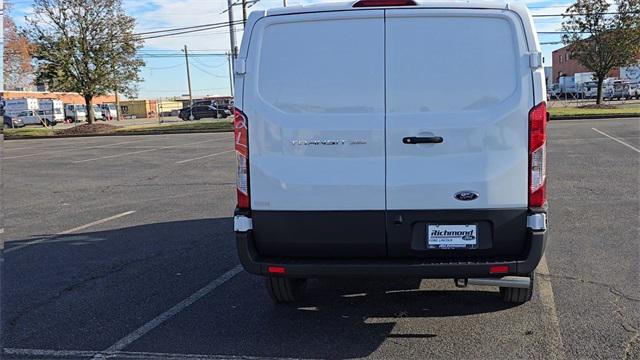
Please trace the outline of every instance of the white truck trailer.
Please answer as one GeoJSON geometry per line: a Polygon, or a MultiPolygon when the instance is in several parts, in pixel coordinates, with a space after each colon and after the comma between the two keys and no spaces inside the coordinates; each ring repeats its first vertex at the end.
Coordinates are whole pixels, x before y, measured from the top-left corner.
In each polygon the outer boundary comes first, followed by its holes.
{"type": "Polygon", "coordinates": [[[39,103],[38,99],[32,98],[23,98],[21,99],[10,99],[4,100],[4,109],[5,115],[19,119],[26,125],[55,125],[54,121],[48,120],[40,115],[39,110],[39,103]]]}

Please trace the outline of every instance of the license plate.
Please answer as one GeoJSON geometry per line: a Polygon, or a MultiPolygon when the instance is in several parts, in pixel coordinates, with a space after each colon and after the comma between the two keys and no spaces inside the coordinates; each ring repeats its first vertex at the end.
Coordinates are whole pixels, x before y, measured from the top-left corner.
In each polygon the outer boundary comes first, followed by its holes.
{"type": "Polygon", "coordinates": [[[477,225],[472,224],[456,225],[449,225],[427,224],[427,248],[432,249],[473,249],[477,247],[477,225]]]}

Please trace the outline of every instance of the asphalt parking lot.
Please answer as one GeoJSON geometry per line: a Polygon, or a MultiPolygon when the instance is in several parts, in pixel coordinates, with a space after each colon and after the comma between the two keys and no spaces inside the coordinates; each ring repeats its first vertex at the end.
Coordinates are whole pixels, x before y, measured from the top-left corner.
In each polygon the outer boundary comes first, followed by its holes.
{"type": "Polygon", "coordinates": [[[2,291],[5,359],[242,359],[265,358],[505,359],[640,359],[640,216],[640,119],[606,120],[553,121],[549,126],[549,176],[550,230],[546,256],[538,268],[533,301],[520,306],[502,304],[496,289],[480,287],[455,288],[451,280],[314,280],[305,302],[294,306],[273,306],[260,279],[241,271],[235,252],[232,215],[235,198],[235,160],[232,150],[232,133],[5,141],[3,162],[5,246],[2,291]]]}

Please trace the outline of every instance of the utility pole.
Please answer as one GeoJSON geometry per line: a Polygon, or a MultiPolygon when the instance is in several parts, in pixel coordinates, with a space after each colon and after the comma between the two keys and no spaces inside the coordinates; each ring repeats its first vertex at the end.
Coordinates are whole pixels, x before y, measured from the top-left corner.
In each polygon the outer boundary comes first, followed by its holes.
{"type": "Polygon", "coordinates": [[[120,105],[119,98],[117,90],[115,92],[116,111],[116,120],[119,121],[120,121],[120,105]]]}
{"type": "Polygon", "coordinates": [[[235,28],[233,24],[234,20],[233,11],[233,0],[227,0],[228,6],[229,27],[230,33],[230,40],[231,52],[233,56],[234,60],[237,56],[236,47],[235,28]]]}
{"type": "Polygon", "coordinates": [[[283,0],[283,7],[287,7],[287,0],[283,0]]]}
{"type": "Polygon", "coordinates": [[[231,96],[234,97],[234,76],[232,66],[233,59],[231,53],[228,53],[227,55],[229,71],[229,81],[231,96]]]}
{"type": "MultiPolygon", "coordinates": [[[[243,19],[243,27],[246,26],[247,16],[247,2],[246,0],[242,0],[243,19]]],[[[282,0],[285,1],[287,0],[282,0]]]]}
{"type": "Polygon", "coordinates": [[[192,108],[193,107],[192,92],[191,86],[190,73],[189,65],[188,52],[187,45],[184,45],[185,60],[186,64],[186,68],[188,84],[189,97],[190,111],[190,117],[191,121],[193,119],[192,108]]]}

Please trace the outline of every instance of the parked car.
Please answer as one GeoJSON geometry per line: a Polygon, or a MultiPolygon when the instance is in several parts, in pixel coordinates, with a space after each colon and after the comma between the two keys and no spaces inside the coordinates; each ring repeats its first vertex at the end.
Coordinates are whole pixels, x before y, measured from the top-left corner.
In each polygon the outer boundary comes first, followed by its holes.
{"type": "Polygon", "coordinates": [[[534,271],[544,252],[546,233],[546,136],[547,110],[542,55],[533,21],[525,5],[516,2],[505,5],[483,2],[448,3],[407,0],[361,0],[354,2],[252,11],[236,65],[234,128],[237,165],[237,201],[234,224],[239,257],[245,271],[266,277],[265,285],[274,302],[292,302],[301,298],[307,278],[364,276],[383,277],[453,278],[458,287],[474,284],[498,286],[505,302],[522,303],[532,299],[534,271]]]}
{"type": "Polygon", "coordinates": [[[117,113],[115,104],[101,104],[100,107],[102,111],[102,115],[104,119],[111,121],[112,120],[116,120],[117,118],[117,113]]]}
{"type": "Polygon", "coordinates": [[[580,89],[579,98],[585,99],[589,99],[597,97],[597,82],[593,81],[589,81],[582,84],[581,83],[580,89]]]}
{"type": "Polygon", "coordinates": [[[632,98],[640,99],[640,83],[633,83],[629,84],[629,92],[628,99],[634,99],[632,98]]]}
{"type": "Polygon", "coordinates": [[[201,103],[197,103],[190,107],[181,109],[178,115],[179,118],[185,121],[192,120],[199,120],[205,118],[225,118],[230,115],[228,111],[224,109],[219,109],[213,105],[209,104],[201,103]]]}
{"type": "Polygon", "coordinates": [[[22,120],[5,115],[3,115],[3,126],[7,128],[20,128],[25,126],[22,120]]]}
{"type": "Polygon", "coordinates": [[[54,126],[58,123],[54,120],[51,120],[52,116],[50,110],[26,110],[17,114],[14,118],[19,119],[25,125],[35,125],[50,126],[54,126]]]}
{"type": "Polygon", "coordinates": [[[561,93],[560,85],[556,83],[555,82],[552,86],[547,89],[547,95],[549,99],[555,99],[560,97],[561,93]]]}
{"type": "Polygon", "coordinates": [[[623,80],[615,80],[603,88],[603,98],[611,100],[615,99],[620,100],[624,98],[625,99],[629,98],[630,93],[629,90],[629,83],[623,80]]]}
{"type": "Polygon", "coordinates": [[[95,121],[106,121],[107,119],[103,116],[103,112],[101,107],[98,105],[95,104],[92,106],[93,108],[94,117],[95,121]]]}

